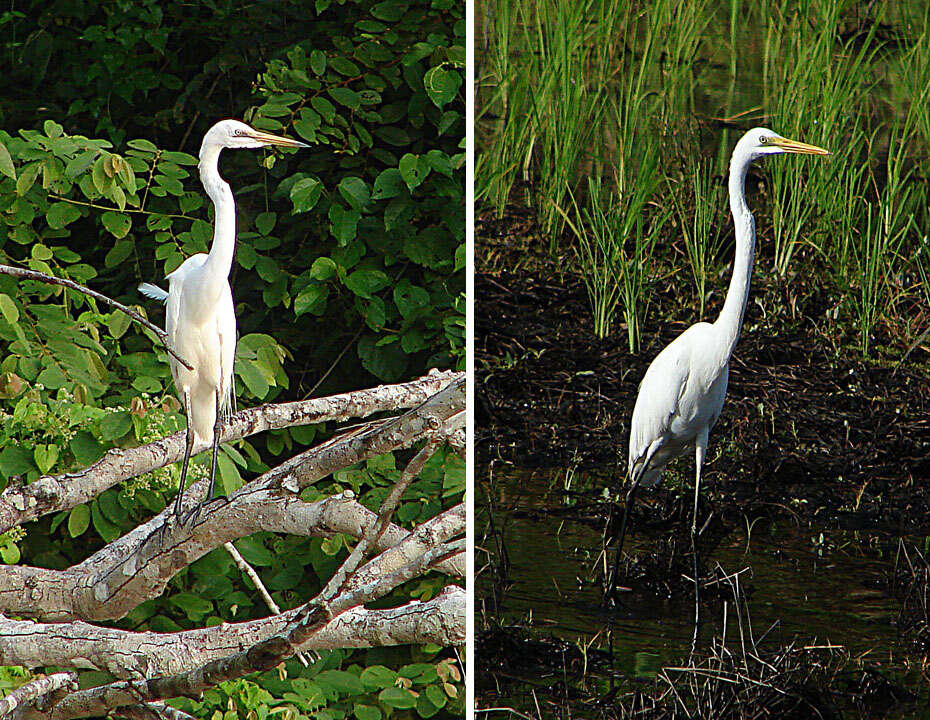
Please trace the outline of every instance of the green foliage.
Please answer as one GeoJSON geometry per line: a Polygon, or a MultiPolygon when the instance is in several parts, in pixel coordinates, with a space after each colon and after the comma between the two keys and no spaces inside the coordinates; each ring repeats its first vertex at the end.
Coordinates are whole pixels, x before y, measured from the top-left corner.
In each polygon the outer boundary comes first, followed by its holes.
{"type": "Polygon", "coordinates": [[[394,717],[424,718],[461,716],[464,712],[464,697],[460,668],[454,660],[440,658],[426,649],[415,662],[402,664],[396,670],[379,662],[387,655],[382,651],[369,651],[365,664],[349,663],[345,652],[324,651],[320,660],[307,669],[292,661],[281,669],[252,678],[226,682],[204,693],[203,701],[177,700],[172,705],[201,717],[252,717],[265,718],[280,714],[287,718],[378,720],[394,717]]]}
{"type": "MultiPolygon", "coordinates": [[[[730,216],[718,195],[736,139],[748,128],[763,124],[784,135],[830,149],[832,157],[813,162],[787,157],[757,163],[746,184],[759,235],[757,266],[794,298],[796,277],[811,278],[803,299],[834,304],[822,336],[837,338],[837,349],[854,347],[867,357],[878,351],[896,359],[919,344],[926,325],[913,310],[929,296],[926,237],[928,213],[926,144],[930,136],[930,14],[925,3],[876,4],[870,22],[863,26],[852,2],[767,0],[751,3],[594,0],[491,0],[479,5],[477,69],[476,196],[500,217],[508,201],[531,206],[551,252],[572,249],[581,259],[598,334],[612,304],[607,271],[611,249],[593,218],[599,214],[587,194],[591,176],[616,185],[618,199],[647,193],[642,220],[648,229],[672,212],[676,218],[653,248],[644,244],[642,279],[680,277],[687,257],[699,294],[694,308],[703,315],[705,301],[717,306],[726,289],[722,250],[731,236],[730,216]],[[573,197],[592,219],[574,218],[575,232],[559,234],[553,213],[567,218],[573,197]],[[647,173],[651,153],[659,167],[647,173]],[[714,161],[702,170],[698,158],[714,161]]],[[[636,296],[636,282],[624,288],[625,300],[636,296]]],[[[635,348],[635,333],[628,324],[628,341],[635,348]]]]}
{"type": "MultiPolygon", "coordinates": [[[[265,130],[301,138],[312,147],[299,151],[226,151],[221,170],[237,197],[238,245],[231,279],[240,333],[235,365],[239,405],[291,400],[417,376],[432,368],[464,364],[464,4],[432,0],[301,3],[280,0],[249,6],[144,1],[139,3],[37,4],[0,13],[5,36],[0,45],[16,68],[0,80],[19,100],[0,111],[0,260],[92,286],[163,323],[162,307],[137,295],[139,281],[159,282],[188,256],[209,249],[213,213],[197,178],[196,143],[213,121],[232,115],[265,130]]],[[[85,296],[63,288],[0,277],[0,486],[87,466],[110,448],[142,444],[183,428],[165,353],[153,335],[85,296]]],[[[306,672],[289,662],[290,675],[250,678],[217,690],[194,709],[201,718],[230,712],[230,702],[246,713],[323,717],[389,717],[413,697],[412,711],[423,717],[461,714],[462,679],[456,673],[437,679],[438,667],[451,662],[436,647],[332,654],[306,672]],[[359,680],[368,665],[393,667],[394,685],[374,688],[359,680]],[[403,673],[421,662],[435,669],[430,680],[403,673]],[[313,710],[297,700],[314,683],[313,710]]],[[[87,503],[0,537],[0,560],[55,567],[71,565],[165,507],[174,496],[180,468],[172,465],[114,488],[87,503]]],[[[118,624],[166,632],[265,615],[261,598],[221,549],[199,560],[173,579],[164,596],[143,603],[118,624]]],[[[316,593],[347,554],[346,538],[300,538],[261,533],[235,543],[282,607],[292,607],[316,593]]],[[[228,492],[331,432],[323,425],[269,432],[221,449],[219,491],[228,492]]],[[[457,456],[438,453],[404,497],[396,520],[409,527],[462,500],[465,470],[457,456]]],[[[305,500],[350,488],[373,509],[410,455],[380,457],[305,491],[305,500]]],[[[394,599],[432,598],[444,581],[432,574],[395,591],[394,599]]],[[[191,464],[191,481],[206,473],[206,455],[191,464]]]]}

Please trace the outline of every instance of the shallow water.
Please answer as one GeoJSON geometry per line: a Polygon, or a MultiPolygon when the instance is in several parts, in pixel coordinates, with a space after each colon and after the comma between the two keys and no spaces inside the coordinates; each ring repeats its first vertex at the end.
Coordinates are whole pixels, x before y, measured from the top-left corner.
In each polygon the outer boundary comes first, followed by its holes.
{"type": "MultiPolygon", "coordinates": [[[[574,476],[570,493],[563,490],[566,471],[526,471],[495,468],[492,484],[482,483],[476,532],[479,545],[490,519],[506,551],[509,567],[502,584],[487,569],[478,578],[476,607],[480,618],[482,611],[502,624],[529,627],[532,632],[612,651],[615,674],[620,682],[650,679],[661,667],[681,664],[688,656],[693,628],[693,601],[690,597],[662,599],[634,588],[622,595],[616,609],[603,609],[594,567],[600,554],[602,528],[582,509],[572,514],[571,503],[595,501],[606,480],[574,476]]],[[[894,626],[900,606],[885,590],[899,540],[891,534],[873,535],[811,527],[786,520],[732,531],[708,558],[706,568],[718,563],[729,574],[740,571],[740,581],[748,599],[749,620],[742,627],[763,649],[793,642],[802,645],[840,645],[889,676],[913,686],[915,678],[905,678],[904,658],[911,649],[894,626]]],[[[723,630],[723,602],[702,603],[703,623],[699,646],[723,630]]],[[[625,550],[634,554],[647,550],[653,538],[633,526],[625,550]]],[[[728,602],[727,644],[741,642],[734,603],[728,602]]],[[[496,554],[498,540],[486,537],[483,549],[477,551],[476,566],[480,568],[496,554]]],[[[535,701],[520,696],[507,699],[516,707],[533,711],[535,701]]],[[[534,678],[526,678],[527,687],[534,685],[534,678]]],[[[904,538],[913,543],[923,539],[904,538]]]]}

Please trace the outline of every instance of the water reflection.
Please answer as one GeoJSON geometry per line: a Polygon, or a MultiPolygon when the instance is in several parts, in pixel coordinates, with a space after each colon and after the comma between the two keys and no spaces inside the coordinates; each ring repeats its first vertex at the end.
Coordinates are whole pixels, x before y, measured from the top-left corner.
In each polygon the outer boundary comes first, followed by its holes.
{"type": "MultiPolygon", "coordinates": [[[[604,609],[595,571],[601,544],[601,523],[591,509],[601,496],[605,480],[557,471],[525,471],[495,468],[492,482],[481,483],[477,519],[478,542],[489,561],[477,579],[477,606],[493,624],[525,626],[540,637],[554,636],[584,646],[612,650],[615,672],[629,680],[651,679],[661,667],[681,663],[690,648],[693,607],[690,597],[657,598],[633,587],[615,608],[604,609]],[[497,560],[505,556],[504,568],[497,560]]],[[[910,649],[895,628],[898,605],[886,590],[898,538],[889,533],[881,538],[878,548],[856,532],[804,525],[787,520],[734,528],[711,554],[706,567],[718,565],[728,573],[739,572],[748,600],[749,617],[742,630],[775,645],[790,643],[845,646],[853,656],[871,657],[877,665],[892,665],[910,649]]],[[[723,602],[705,604],[701,641],[705,647],[712,635],[723,632],[723,602]]],[[[656,539],[636,527],[628,549],[633,553],[644,552],[656,539]]],[[[733,601],[728,603],[727,643],[741,642],[733,601]]]]}

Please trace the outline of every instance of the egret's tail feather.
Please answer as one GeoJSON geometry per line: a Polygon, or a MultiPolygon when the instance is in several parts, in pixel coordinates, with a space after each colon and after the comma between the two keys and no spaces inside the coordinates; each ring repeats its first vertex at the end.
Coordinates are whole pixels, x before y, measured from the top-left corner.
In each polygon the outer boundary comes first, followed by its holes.
{"type": "Polygon", "coordinates": [[[146,296],[161,302],[166,302],[168,297],[168,292],[153,284],[149,283],[141,283],[138,288],[141,293],[146,296]]]}

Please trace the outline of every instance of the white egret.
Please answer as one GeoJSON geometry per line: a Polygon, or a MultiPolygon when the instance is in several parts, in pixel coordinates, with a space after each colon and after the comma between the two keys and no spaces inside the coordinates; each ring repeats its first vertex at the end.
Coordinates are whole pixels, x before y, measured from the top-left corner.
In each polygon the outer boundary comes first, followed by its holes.
{"type": "Polygon", "coordinates": [[[204,503],[213,497],[217,464],[218,439],[222,417],[229,414],[232,404],[232,379],[236,340],[236,319],[228,277],[233,259],[236,235],[235,201],[231,189],[219,173],[218,162],[222,149],[255,149],[271,145],[294,148],[309,147],[302,142],[261,132],[239,121],[228,119],[216,123],[205,135],[199,153],[199,175],[204,188],[214,205],[215,221],[213,241],[209,253],[193,255],[166,277],[169,283],[168,292],[150,283],[142,283],[138,289],[147,296],[166,303],[166,329],[171,345],[194,369],[189,369],[169,355],[169,360],[173,379],[187,419],[186,444],[178,493],[175,504],[175,514],[179,519],[191,452],[195,442],[212,443],[212,461],[209,487],[205,497],[188,515],[195,520],[204,503]]]}
{"type": "Polygon", "coordinates": [[[785,153],[830,155],[825,149],[784,138],[766,128],[756,128],[747,132],[737,143],[731,158],[728,186],[731,210],[735,226],[735,257],[730,284],[720,316],[714,323],[702,322],[692,325],[661,351],[649,366],[640,385],[632,418],[628,460],[629,485],[613,568],[607,587],[613,593],[631,504],[638,486],[650,487],[658,484],[668,463],[689,448],[694,447],[696,465],[693,514],[691,531],[694,566],[696,633],[698,606],[698,588],[696,543],[698,496],[703,462],[710,432],[721,413],[727,387],[729,361],[739,337],[749,291],[755,251],[755,222],[745,198],[745,178],[750,164],[761,157],[785,153]]]}

